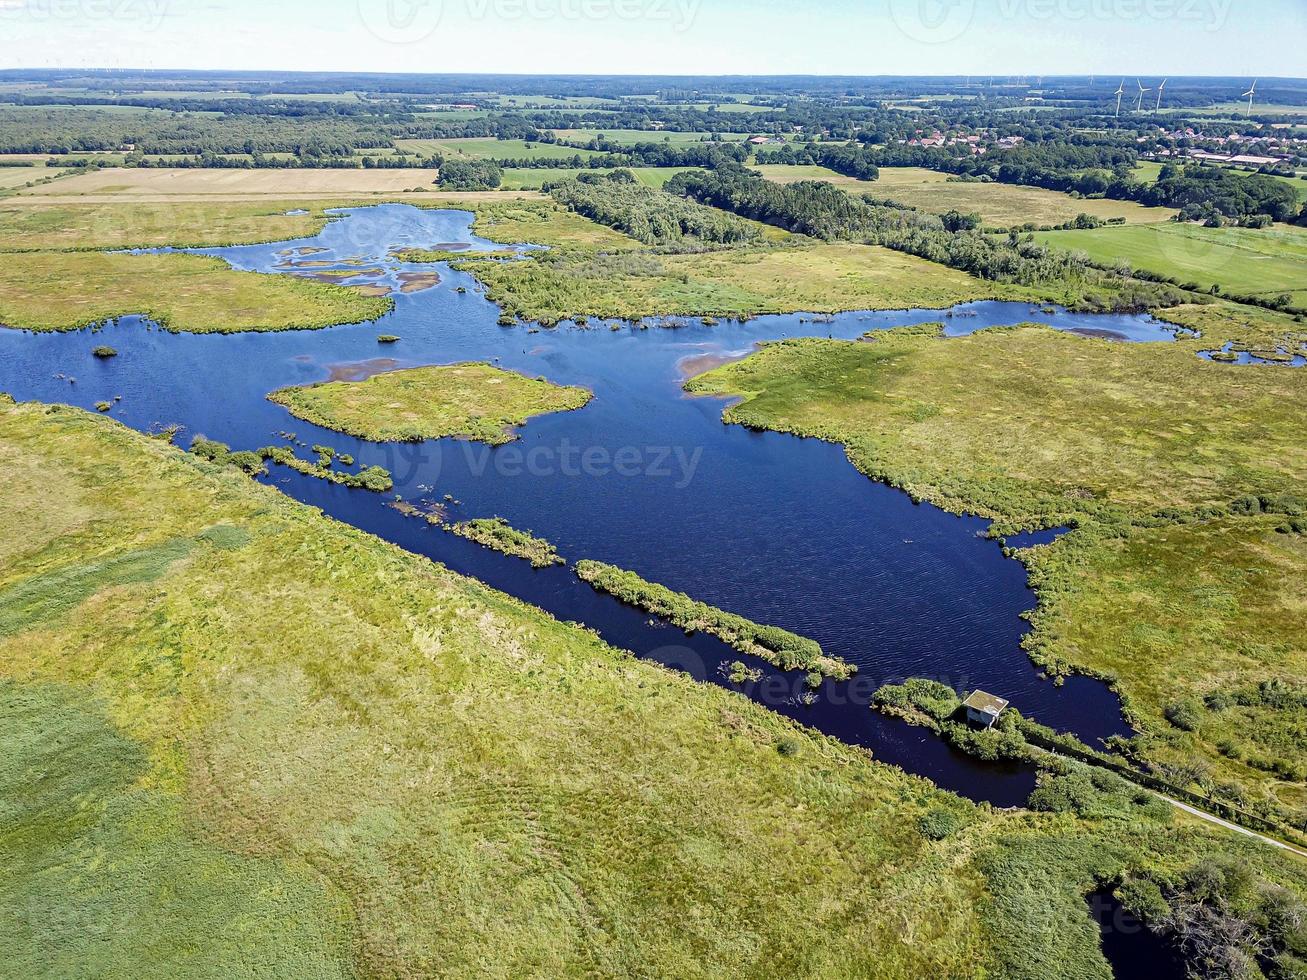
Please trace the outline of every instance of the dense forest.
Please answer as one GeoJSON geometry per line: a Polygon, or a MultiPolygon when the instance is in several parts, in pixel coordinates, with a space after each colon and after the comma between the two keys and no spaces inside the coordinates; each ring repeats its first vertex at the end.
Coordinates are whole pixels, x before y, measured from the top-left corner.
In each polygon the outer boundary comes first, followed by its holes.
{"type": "Polygon", "coordinates": [[[548,190],[556,200],[573,210],[593,220],[617,229],[644,243],[653,245],[682,244],[687,240],[708,244],[736,244],[751,241],[759,237],[756,228],[726,212],[640,185],[628,170],[617,170],[607,175],[581,174],[577,178],[552,184],[548,190]]]}
{"type": "Polygon", "coordinates": [[[1028,285],[1055,283],[1083,287],[1082,299],[1090,305],[1126,309],[1165,305],[1182,300],[1181,292],[1164,284],[1138,283],[1123,276],[1092,268],[1084,255],[1053,249],[1014,234],[1000,240],[973,230],[975,223],[953,213],[946,218],[899,207],[882,206],[852,196],[827,183],[811,181],[780,186],[745,168],[679,173],[666,184],[665,193],[677,194],[789,230],[825,240],[843,239],[881,245],[955,268],[984,279],[1028,285]]]}

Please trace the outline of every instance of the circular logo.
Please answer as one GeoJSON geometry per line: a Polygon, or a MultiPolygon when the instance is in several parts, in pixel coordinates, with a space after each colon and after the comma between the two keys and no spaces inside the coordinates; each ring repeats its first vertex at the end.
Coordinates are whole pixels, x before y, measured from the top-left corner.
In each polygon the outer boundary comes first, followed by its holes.
{"type": "MultiPolygon", "coordinates": [[[[1219,263],[1215,261],[1223,250],[1221,233],[1194,224],[1169,222],[1157,226],[1155,236],[1159,251],[1170,268],[1170,274],[1183,285],[1195,285],[1204,290],[1208,288],[1213,280],[1220,282],[1220,273],[1208,271],[1215,265],[1219,271],[1219,263]]],[[[1149,269],[1148,264],[1142,263],[1140,268],[1149,269]]]]}
{"type": "Polygon", "coordinates": [[[657,648],[646,654],[646,658],[656,661],[669,669],[685,673],[697,681],[705,681],[708,675],[707,668],[702,656],[692,649],[682,645],[669,645],[657,648]]]}
{"type": "Polygon", "coordinates": [[[928,44],[943,44],[954,40],[961,36],[971,25],[975,9],[975,0],[890,0],[890,16],[902,34],[916,42],[928,44]]]}
{"type": "Polygon", "coordinates": [[[358,13],[363,24],[373,35],[384,42],[394,44],[412,44],[425,40],[436,31],[443,13],[443,0],[357,0],[358,13]]]}

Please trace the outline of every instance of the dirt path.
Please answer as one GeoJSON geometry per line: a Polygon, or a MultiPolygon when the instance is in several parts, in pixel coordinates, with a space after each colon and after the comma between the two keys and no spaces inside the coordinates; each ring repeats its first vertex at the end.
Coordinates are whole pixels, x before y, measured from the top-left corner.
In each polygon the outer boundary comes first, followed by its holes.
{"type": "Polygon", "coordinates": [[[1155,793],[1160,797],[1179,809],[1202,820],[1259,840],[1274,847],[1288,851],[1307,860],[1307,852],[1282,841],[1269,837],[1245,827],[1223,819],[1200,809],[1174,799],[1161,793],[1155,793]]]}

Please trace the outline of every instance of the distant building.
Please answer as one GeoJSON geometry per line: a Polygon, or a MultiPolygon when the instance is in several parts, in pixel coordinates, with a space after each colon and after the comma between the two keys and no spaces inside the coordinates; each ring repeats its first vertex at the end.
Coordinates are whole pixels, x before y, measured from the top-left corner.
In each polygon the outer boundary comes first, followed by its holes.
{"type": "Polygon", "coordinates": [[[989,729],[1009,706],[1009,701],[980,690],[976,690],[969,695],[963,703],[968,722],[979,725],[989,729]]]}

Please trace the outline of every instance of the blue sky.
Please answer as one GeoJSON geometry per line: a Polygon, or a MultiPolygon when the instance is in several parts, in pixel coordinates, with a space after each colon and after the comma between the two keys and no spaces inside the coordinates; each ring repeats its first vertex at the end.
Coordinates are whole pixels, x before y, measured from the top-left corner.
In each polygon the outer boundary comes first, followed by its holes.
{"type": "Polygon", "coordinates": [[[460,72],[716,74],[1034,74],[1307,76],[1307,0],[808,0],[249,0],[0,0],[0,67],[152,67],[460,72]]]}

